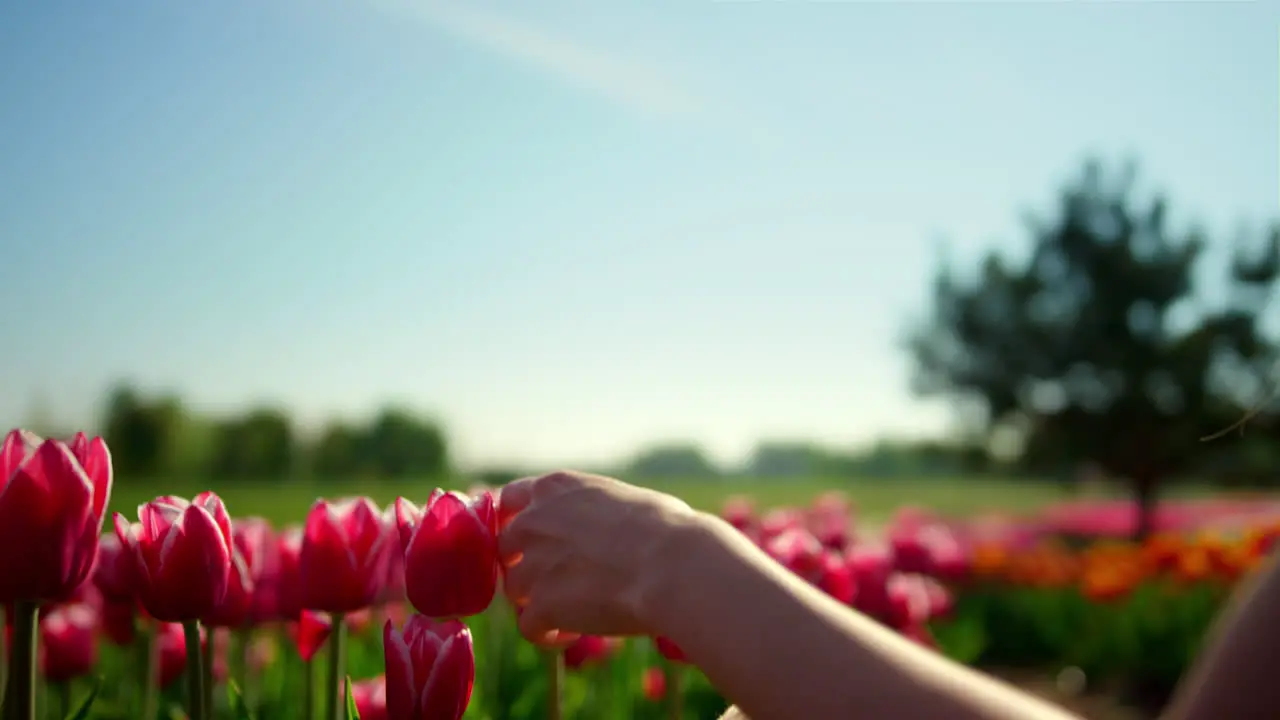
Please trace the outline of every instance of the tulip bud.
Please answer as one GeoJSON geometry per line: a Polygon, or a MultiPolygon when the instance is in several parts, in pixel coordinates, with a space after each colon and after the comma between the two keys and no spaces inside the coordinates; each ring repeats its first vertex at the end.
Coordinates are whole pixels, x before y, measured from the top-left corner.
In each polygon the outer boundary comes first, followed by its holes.
{"type": "Polygon", "coordinates": [[[384,649],[386,673],[386,695],[388,716],[401,720],[457,720],[462,717],[469,703],[474,681],[475,667],[471,633],[462,622],[456,620],[436,621],[422,615],[412,615],[401,631],[396,631],[389,621],[384,626],[384,649]]]}
{"type": "Polygon", "coordinates": [[[316,501],[307,517],[299,560],[303,608],[341,614],[351,613],[371,606],[376,600],[384,580],[392,546],[388,541],[378,507],[366,496],[332,503],[323,499],[316,501]]]}
{"type": "Polygon", "coordinates": [[[40,642],[39,647],[41,672],[48,681],[56,683],[65,682],[89,674],[97,662],[96,615],[94,608],[83,604],[71,604],[62,606],[40,617],[40,642]]]}
{"type": "Polygon", "coordinates": [[[151,616],[164,622],[180,622],[201,619],[214,611],[226,596],[232,570],[232,536],[230,518],[220,498],[211,491],[196,496],[192,502],[173,496],[163,496],[138,508],[139,523],[129,524],[120,513],[115,513],[115,531],[122,544],[134,557],[133,577],[140,602],[151,616]]]}
{"type": "Polygon", "coordinates": [[[493,494],[485,494],[471,500],[461,494],[437,489],[430,496],[424,508],[420,509],[402,497],[396,503],[399,534],[404,557],[405,586],[408,600],[421,614],[436,618],[471,616],[486,611],[496,592],[498,575],[497,516],[493,494]]]}
{"type": "Polygon", "coordinates": [[[26,431],[12,430],[0,445],[0,602],[65,600],[89,577],[97,554],[104,514],[112,484],[111,458],[106,445],[99,437],[89,441],[81,432],[69,445],[57,440],[44,440],[26,431]]]}

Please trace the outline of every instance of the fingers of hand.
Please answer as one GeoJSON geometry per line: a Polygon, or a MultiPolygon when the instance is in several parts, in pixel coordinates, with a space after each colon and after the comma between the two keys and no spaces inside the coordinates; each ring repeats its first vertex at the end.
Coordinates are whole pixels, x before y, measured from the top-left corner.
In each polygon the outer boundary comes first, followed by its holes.
{"type": "Polygon", "coordinates": [[[497,496],[498,504],[499,527],[505,527],[516,515],[527,507],[533,500],[534,487],[539,478],[535,477],[526,477],[512,481],[500,489],[497,496]]]}
{"type": "Polygon", "coordinates": [[[533,589],[534,585],[544,573],[546,568],[536,558],[531,560],[522,556],[517,563],[505,569],[503,585],[504,590],[511,602],[518,607],[524,607],[533,589]]]}
{"type": "Polygon", "coordinates": [[[535,644],[546,647],[562,647],[572,642],[578,638],[578,634],[560,631],[553,620],[551,615],[543,605],[531,605],[517,611],[517,623],[519,631],[526,639],[535,644]]]}

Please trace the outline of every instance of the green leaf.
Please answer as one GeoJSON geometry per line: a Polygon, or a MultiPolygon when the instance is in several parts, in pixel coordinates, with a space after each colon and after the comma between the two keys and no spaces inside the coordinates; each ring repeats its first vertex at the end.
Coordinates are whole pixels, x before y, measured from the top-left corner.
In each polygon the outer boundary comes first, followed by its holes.
{"type": "Polygon", "coordinates": [[[69,715],[66,720],[86,720],[90,717],[90,713],[101,688],[102,682],[101,676],[96,676],[89,693],[81,703],[78,708],[69,715]]]}
{"type": "Polygon", "coordinates": [[[359,714],[355,704],[352,688],[352,682],[350,676],[347,676],[345,683],[346,713],[346,720],[359,720],[359,714]]]}
{"type": "Polygon", "coordinates": [[[227,691],[229,699],[229,704],[236,720],[254,720],[253,715],[249,709],[238,686],[232,679],[227,682],[227,691]]]}

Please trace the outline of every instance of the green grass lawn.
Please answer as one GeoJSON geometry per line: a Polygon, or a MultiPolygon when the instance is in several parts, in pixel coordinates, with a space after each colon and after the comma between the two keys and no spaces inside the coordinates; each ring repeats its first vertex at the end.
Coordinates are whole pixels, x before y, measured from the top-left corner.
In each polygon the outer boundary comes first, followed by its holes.
{"type": "MultiPolygon", "coordinates": [[[[988,510],[1027,511],[1064,498],[1060,486],[1040,482],[958,477],[954,478],[852,479],[803,478],[774,480],[668,481],[647,483],[651,487],[677,495],[699,509],[718,511],[729,496],[739,494],[750,496],[760,509],[805,504],[824,491],[841,490],[852,500],[863,518],[874,521],[885,519],[895,508],[908,504],[928,507],[945,514],[962,515],[988,510]]],[[[298,522],[317,497],[338,497],[346,495],[367,495],[383,506],[402,494],[420,504],[436,483],[431,481],[373,482],[244,482],[200,483],[188,479],[168,482],[121,482],[114,488],[111,507],[133,519],[137,505],[163,493],[189,497],[206,488],[218,491],[234,516],[261,515],[276,523],[298,522]]]]}

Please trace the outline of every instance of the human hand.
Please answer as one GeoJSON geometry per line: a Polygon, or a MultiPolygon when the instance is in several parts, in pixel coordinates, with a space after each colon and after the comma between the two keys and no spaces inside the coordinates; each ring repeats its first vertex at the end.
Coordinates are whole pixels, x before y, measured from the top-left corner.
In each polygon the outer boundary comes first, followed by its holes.
{"type": "Polygon", "coordinates": [[[649,634],[645,609],[666,565],[664,554],[678,551],[682,530],[698,525],[700,515],[678,498],[606,477],[574,472],[560,472],[513,481],[499,491],[499,551],[505,573],[504,590],[519,611],[519,629],[528,640],[541,644],[559,644],[578,634],[613,636],[649,634]]]}

